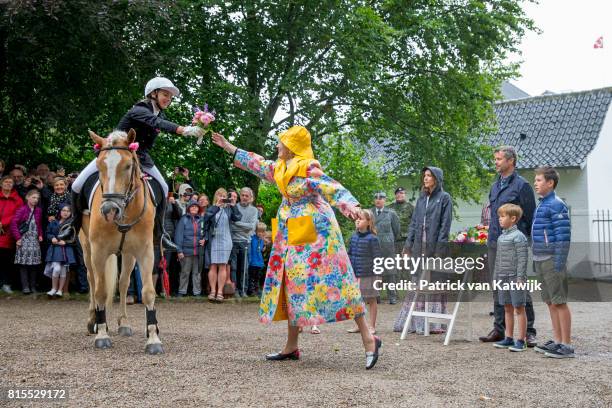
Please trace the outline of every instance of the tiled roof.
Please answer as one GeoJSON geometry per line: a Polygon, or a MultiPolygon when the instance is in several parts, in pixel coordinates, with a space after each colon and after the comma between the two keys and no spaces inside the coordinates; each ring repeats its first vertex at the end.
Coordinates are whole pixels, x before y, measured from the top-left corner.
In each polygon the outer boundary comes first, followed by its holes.
{"type": "Polygon", "coordinates": [[[490,145],[513,145],[519,154],[518,168],[534,168],[545,164],[557,167],[578,167],[583,164],[596,143],[612,97],[612,87],[587,91],[533,97],[496,103],[494,107],[498,122],[498,132],[490,137],[490,145]]]}
{"type": "MultiPolygon", "coordinates": [[[[498,123],[498,131],[489,137],[489,144],[494,146],[511,145],[516,148],[519,156],[518,169],[536,168],[541,165],[549,165],[560,168],[581,166],[596,144],[612,98],[612,87],[593,90],[558,94],[551,94],[499,102],[494,105],[498,123]]],[[[395,155],[396,147],[389,143],[381,143],[371,140],[367,149],[371,158],[387,158],[383,171],[398,171],[395,167],[395,155]]]]}

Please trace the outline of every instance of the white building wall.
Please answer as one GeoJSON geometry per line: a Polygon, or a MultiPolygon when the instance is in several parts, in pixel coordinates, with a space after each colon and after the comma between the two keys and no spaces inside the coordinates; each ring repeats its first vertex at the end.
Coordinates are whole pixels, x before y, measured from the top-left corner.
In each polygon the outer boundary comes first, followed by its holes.
{"type": "Polygon", "coordinates": [[[612,216],[612,128],[612,105],[610,105],[597,142],[593,150],[587,158],[585,169],[588,176],[589,204],[587,220],[590,227],[590,235],[585,241],[582,260],[582,264],[577,268],[577,275],[583,275],[588,278],[612,279],[612,240],[610,236],[612,232],[612,223],[604,221],[612,216]],[[600,211],[599,218],[596,212],[600,211]]]}
{"type": "Polygon", "coordinates": [[[588,223],[592,225],[590,237],[590,241],[597,242],[598,238],[597,227],[594,223],[597,210],[612,210],[612,107],[612,103],[609,108],[600,133],[600,136],[593,150],[587,159],[586,168],[588,175],[589,203],[589,209],[588,223]]]}

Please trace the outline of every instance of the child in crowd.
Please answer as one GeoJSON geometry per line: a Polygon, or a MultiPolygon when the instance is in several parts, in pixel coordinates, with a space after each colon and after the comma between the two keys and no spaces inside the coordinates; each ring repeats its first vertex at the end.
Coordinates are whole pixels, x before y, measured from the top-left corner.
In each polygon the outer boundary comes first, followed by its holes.
{"type": "Polygon", "coordinates": [[[49,199],[49,204],[47,209],[48,219],[49,222],[55,220],[55,216],[59,213],[61,209],[60,206],[64,203],[71,202],[69,190],[67,192],[67,185],[66,180],[62,177],[56,177],[53,182],[53,187],[54,191],[51,195],[49,199]]]}
{"type": "Polygon", "coordinates": [[[248,267],[249,285],[247,295],[260,297],[260,288],[259,283],[260,279],[260,275],[265,266],[264,263],[263,252],[265,245],[265,235],[267,227],[265,223],[259,222],[257,225],[255,233],[251,239],[249,255],[249,269],[248,267]]]}
{"type": "MultiPolygon", "coordinates": [[[[374,282],[377,278],[373,272],[374,259],[382,256],[379,240],[376,235],[376,231],[373,214],[370,210],[363,210],[356,222],[357,231],[351,236],[348,252],[351,263],[356,276],[359,280],[360,291],[365,302],[369,307],[369,318],[370,330],[374,335],[376,332],[377,304],[376,299],[378,292],[374,287],[374,282]]],[[[348,329],[348,333],[359,333],[359,328],[348,329]]]]}
{"type": "Polygon", "coordinates": [[[203,249],[204,243],[199,213],[199,206],[197,201],[191,200],[186,207],[186,212],[177,223],[174,240],[179,248],[178,257],[181,264],[181,270],[178,294],[178,297],[186,296],[188,287],[190,273],[192,278],[192,288],[194,296],[200,296],[202,288],[201,283],[201,272],[199,268],[199,254],[203,249]]]}
{"type": "Polygon", "coordinates": [[[52,279],[52,289],[46,294],[50,297],[54,296],[59,297],[63,296],[63,288],[66,282],[68,267],[71,264],[76,264],[76,261],[73,247],[64,241],[57,238],[60,232],[61,227],[72,217],[72,211],[70,205],[63,204],[57,218],[50,222],[47,228],[47,239],[50,243],[46,256],[46,265],[44,274],[52,279]]]}
{"type": "Polygon", "coordinates": [[[16,241],[17,248],[15,258],[15,264],[20,265],[20,270],[23,295],[24,294],[36,293],[36,277],[39,266],[41,263],[41,250],[40,243],[43,239],[42,230],[42,211],[38,205],[40,198],[39,190],[33,189],[26,194],[26,204],[18,209],[11,223],[11,232],[16,241]]]}
{"type": "Polygon", "coordinates": [[[574,349],[571,345],[571,313],[567,304],[568,282],[566,264],[571,238],[571,225],[567,206],[555,193],[559,178],[558,172],[550,166],[543,166],[535,170],[534,190],[541,198],[540,203],[536,209],[532,225],[532,247],[535,273],[542,285],[541,295],[544,302],[548,305],[553,331],[553,338],[545,343],[534,348],[536,352],[544,353],[546,357],[561,358],[571,358],[575,356],[574,349]]]}
{"type": "MultiPolygon", "coordinates": [[[[528,242],[526,236],[518,229],[517,224],[523,214],[522,208],[514,204],[504,204],[497,211],[502,232],[497,242],[497,256],[495,262],[494,279],[499,281],[501,285],[526,282],[526,273],[528,258],[528,242]]],[[[527,300],[527,289],[498,289],[499,304],[504,305],[505,313],[505,339],[494,343],[495,348],[509,349],[514,352],[519,352],[527,350],[526,338],[527,320],[525,307],[527,300]],[[513,336],[515,317],[516,316],[518,333],[515,341],[513,336]]]]}

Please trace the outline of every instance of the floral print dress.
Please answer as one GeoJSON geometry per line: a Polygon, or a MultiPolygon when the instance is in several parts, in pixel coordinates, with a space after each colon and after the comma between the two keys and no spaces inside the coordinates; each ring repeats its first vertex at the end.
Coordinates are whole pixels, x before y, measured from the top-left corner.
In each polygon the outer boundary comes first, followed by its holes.
{"type": "MultiPolygon", "coordinates": [[[[360,204],[342,185],[323,173],[318,162],[313,160],[309,166],[306,177],[293,177],[287,187],[287,191],[277,212],[278,228],[274,237],[259,310],[259,318],[262,323],[288,319],[291,325],[301,327],[356,318],[365,314],[365,308],[356,278],[354,274],[332,206],[337,207],[345,216],[360,204]],[[312,215],[317,237],[314,242],[302,245],[291,245],[288,241],[287,219],[312,215]]],[[[266,160],[256,154],[238,149],[234,158],[236,166],[248,171],[269,182],[275,183],[274,178],[275,161],[266,160]]]]}
{"type": "Polygon", "coordinates": [[[21,246],[17,247],[15,259],[15,264],[24,265],[39,265],[42,261],[40,244],[38,239],[39,235],[38,229],[35,217],[29,218],[28,231],[21,236],[21,246]]]}

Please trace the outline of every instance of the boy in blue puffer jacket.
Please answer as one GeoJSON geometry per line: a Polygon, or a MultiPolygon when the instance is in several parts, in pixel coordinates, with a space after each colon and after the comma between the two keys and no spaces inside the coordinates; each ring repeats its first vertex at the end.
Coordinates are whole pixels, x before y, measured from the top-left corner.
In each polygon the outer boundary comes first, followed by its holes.
{"type": "Polygon", "coordinates": [[[181,264],[180,282],[179,284],[178,297],[186,296],[188,287],[190,273],[192,277],[192,288],[194,296],[200,296],[202,291],[201,282],[201,272],[199,268],[199,254],[203,249],[204,243],[199,213],[199,206],[197,202],[192,200],[187,205],[185,214],[181,217],[177,224],[175,231],[175,241],[178,247],[178,258],[181,264]]]}
{"type": "Polygon", "coordinates": [[[543,166],[535,170],[534,189],[540,197],[540,202],[535,212],[532,225],[532,245],[534,268],[539,280],[542,284],[542,299],[548,306],[552,323],[554,339],[535,347],[535,351],[543,353],[548,357],[559,358],[569,358],[574,357],[574,350],[571,344],[571,314],[567,303],[568,285],[566,263],[569,250],[571,235],[571,227],[568,209],[565,203],[554,192],[559,180],[559,174],[555,169],[549,166],[543,166]]]}
{"type": "Polygon", "coordinates": [[[267,227],[265,223],[259,222],[256,227],[256,233],[252,236],[250,244],[250,249],[248,253],[249,257],[249,265],[248,269],[249,283],[247,294],[249,296],[261,297],[260,290],[260,285],[259,285],[261,273],[265,266],[263,255],[263,253],[265,246],[265,235],[267,227]]]}

